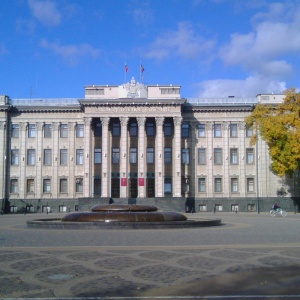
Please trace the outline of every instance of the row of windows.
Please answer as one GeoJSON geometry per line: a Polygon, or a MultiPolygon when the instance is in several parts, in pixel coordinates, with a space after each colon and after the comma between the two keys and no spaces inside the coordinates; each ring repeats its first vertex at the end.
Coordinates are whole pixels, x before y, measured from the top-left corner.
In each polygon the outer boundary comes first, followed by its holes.
{"type": "MultiPolygon", "coordinates": [[[[223,149],[221,148],[214,148],[213,151],[213,161],[215,165],[219,165],[223,164],[223,149]]],[[[201,165],[205,165],[207,162],[207,153],[206,148],[198,148],[198,164],[201,165]]],[[[240,149],[235,148],[231,148],[230,151],[229,156],[230,154],[229,160],[230,158],[230,164],[234,165],[235,164],[239,164],[239,157],[238,150],[240,149]]],[[[246,154],[245,156],[246,164],[254,164],[254,149],[252,148],[246,148],[246,154]]]]}
{"type": "MultiPolygon", "coordinates": [[[[155,123],[151,122],[146,122],[146,132],[147,136],[155,136],[156,132],[155,127],[155,123]]],[[[190,127],[189,123],[185,122],[181,126],[181,134],[184,139],[190,137],[190,127]]],[[[113,122],[112,125],[112,136],[118,137],[121,133],[121,126],[119,122],[113,122]]],[[[172,123],[165,122],[163,128],[165,136],[173,136],[173,128],[172,123]]],[[[213,124],[213,136],[217,138],[222,136],[222,124],[213,124]]],[[[129,132],[130,136],[138,136],[138,123],[129,123],[129,132]]],[[[229,133],[230,137],[238,137],[238,124],[230,124],[229,129],[229,133]]],[[[52,124],[44,124],[44,138],[52,138],[52,124]]],[[[59,130],[61,138],[68,138],[68,124],[61,124],[59,130]]],[[[32,138],[36,137],[36,124],[28,124],[28,137],[32,138]]],[[[15,138],[19,138],[19,124],[12,124],[11,129],[11,137],[15,138]]],[[[206,124],[200,123],[198,126],[198,137],[206,137],[206,124]]],[[[76,137],[84,137],[84,124],[76,124],[76,137]]],[[[102,127],[101,123],[97,123],[94,128],[95,132],[95,136],[102,136],[102,127]]],[[[246,127],[246,137],[250,137],[254,134],[251,128],[246,127]]]]}
{"type": "MultiPolygon", "coordinates": [[[[43,156],[43,165],[47,166],[51,166],[52,164],[52,149],[44,149],[43,156]]],[[[28,149],[27,152],[27,165],[32,166],[36,165],[36,150],[34,149],[28,149]]],[[[59,160],[60,165],[68,165],[68,150],[66,149],[60,149],[60,153],[59,160]]],[[[11,151],[11,165],[18,165],[19,163],[19,151],[18,149],[14,149],[12,150],[11,151]]],[[[84,159],[84,154],[83,149],[76,149],[76,165],[83,165],[84,159]]]]}
{"type": "MultiPolygon", "coordinates": [[[[60,137],[63,138],[67,138],[68,136],[68,125],[66,124],[61,124],[59,128],[60,137]]],[[[31,138],[35,138],[36,136],[36,124],[29,124],[28,127],[28,137],[31,138]]],[[[44,127],[44,137],[47,138],[51,138],[52,136],[52,124],[45,124],[44,127]]],[[[14,138],[18,138],[19,136],[19,124],[12,124],[11,129],[11,137],[14,138]]],[[[82,124],[77,124],[76,127],[76,137],[80,138],[85,136],[84,135],[84,125],[82,124]]]]}
{"type": "MultiPolygon", "coordinates": [[[[214,180],[214,192],[223,192],[223,178],[219,177],[215,177],[214,180]]],[[[230,191],[233,193],[238,193],[239,191],[239,178],[231,178],[230,181],[230,191]]],[[[198,192],[206,192],[207,188],[206,186],[207,182],[207,181],[205,177],[200,177],[202,178],[198,178],[198,192]]],[[[246,178],[246,191],[250,193],[250,192],[254,192],[254,178],[246,178]]]]}
{"type": "MultiPolygon", "coordinates": [[[[219,165],[223,164],[223,148],[214,148],[213,151],[214,164],[219,165]]],[[[198,148],[198,165],[205,165],[207,162],[207,154],[206,148],[198,148]]],[[[27,149],[27,165],[32,166],[36,164],[36,149],[27,149]]],[[[52,165],[52,149],[44,149],[43,158],[43,165],[50,166],[52,165]]],[[[234,165],[239,163],[238,150],[237,148],[230,148],[230,164],[234,165]]],[[[172,147],[164,147],[164,164],[172,164],[172,147]]],[[[147,148],[146,162],[149,164],[154,163],[155,159],[155,150],[152,146],[147,148]]],[[[59,161],[60,165],[68,165],[68,149],[60,149],[60,154],[59,161]]],[[[102,148],[94,148],[94,164],[102,164],[102,148]]],[[[120,148],[112,148],[112,164],[120,164],[120,148]]],[[[129,148],[129,164],[137,164],[137,148],[129,148]]],[[[246,164],[254,164],[254,148],[246,148],[246,164]]],[[[11,152],[11,165],[19,165],[19,150],[14,148],[11,152]]],[[[83,149],[76,149],[76,165],[82,165],[84,162],[84,153],[83,149]]],[[[182,151],[182,164],[190,164],[190,149],[184,148],[182,151]]],[[[124,152],[124,157],[127,155],[124,152]]]]}
{"type": "MultiPolygon", "coordinates": [[[[68,179],[64,178],[59,179],[59,192],[62,193],[67,193],[68,191],[68,179]]],[[[19,191],[19,186],[18,179],[11,179],[10,182],[10,193],[18,193],[19,191]]],[[[34,193],[35,191],[35,180],[33,179],[27,179],[26,186],[26,192],[29,193],[34,193]]],[[[78,194],[83,192],[83,178],[76,178],[75,181],[75,190],[78,194]]],[[[43,193],[51,193],[51,179],[43,179],[43,184],[42,189],[43,187],[43,193]]]]}
{"type": "MultiPolygon", "coordinates": [[[[234,123],[233,123],[229,125],[229,137],[234,138],[238,137],[238,124],[234,123]]],[[[222,137],[222,124],[214,124],[213,127],[213,135],[215,138],[219,138],[222,137]]],[[[206,137],[206,133],[207,129],[206,128],[206,124],[202,123],[198,124],[198,137],[201,138],[206,137]]],[[[189,137],[189,125],[188,123],[185,125],[183,124],[186,128],[184,132],[182,132],[182,136],[185,137],[189,137]]],[[[253,136],[253,130],[247,126],[246,127],[246,137],[250,137],[253,136]]]]}

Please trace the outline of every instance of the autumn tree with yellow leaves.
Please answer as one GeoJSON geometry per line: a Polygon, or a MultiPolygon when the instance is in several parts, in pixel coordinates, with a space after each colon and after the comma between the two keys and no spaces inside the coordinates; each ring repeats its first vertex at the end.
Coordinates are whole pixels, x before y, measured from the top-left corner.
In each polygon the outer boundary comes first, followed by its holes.
{"type": "Polygon", "coordinates": [[[258,136],[258,133],[267,144],[269,148],[270,155],[273,161],[271,168],[278,176],[282,177],[286,175],[291,175],[300,168],[300,94],[296,92],[295,88],[291,88],[285,92],[285,97],[284,102],[276,106],[274,105],[270,105],[258,104],[250,116],[246,118],[247,125],[253,128],[254,135],[252,137],[250,142],[252,146],[257,142],[258,136]]]}

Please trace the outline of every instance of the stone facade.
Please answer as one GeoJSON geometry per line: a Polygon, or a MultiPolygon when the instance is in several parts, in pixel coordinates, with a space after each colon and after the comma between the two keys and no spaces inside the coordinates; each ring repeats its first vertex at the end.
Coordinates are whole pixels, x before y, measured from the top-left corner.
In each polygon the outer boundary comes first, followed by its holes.
{"type": "Polygon", "coordinates": [[[252,99],[239,99],[231,97],[224,99],[185,99],[180,96],[180,86],[148,86],[138,83],[133,79],[128,83],[118,86],[86,86],[84,99],[10,99],[6,96],[0,97],[0,170],[4,175],[0,183],[2,210],[6,212],[21,212],[25,210],[32,212],[87,210],[93,203],[127,203],[154,204],[163,209],[206,211],[267,211],[275,200],[283,204],[287,210],[298,210],[299,191],[298,186],[298,173],[292,178],[281,179],[270,172],[270,159],[266,145],[260,139],[255,147],[250,145],[251,131],[247,128],[244,120],[251,112],[257,102],[276,104],[283,100],[284,95],[260,95],[252,99]]]}

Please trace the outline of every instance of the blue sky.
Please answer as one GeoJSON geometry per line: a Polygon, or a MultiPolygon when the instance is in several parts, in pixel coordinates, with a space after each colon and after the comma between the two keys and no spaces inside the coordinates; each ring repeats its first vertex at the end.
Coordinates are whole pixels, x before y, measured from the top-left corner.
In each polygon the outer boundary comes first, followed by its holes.
{"type": "Polygon", "coordinates": [[[1,0],[0,5],[0,94],[16,98],[83,98],[85,85],[120,85],[134,77],[140,82],[140,62],[144,67],[143,83],[148,85],[165,84],[181,85],[181,95],[186,98],[197,97],[254,97],[258,94],[267,93],[279,93],[290,87],[299,88],[300,54],[300,1],[227,0],[62,0],[1,0]],[[125,61],[129,69],[125,77],[125,61]]]}

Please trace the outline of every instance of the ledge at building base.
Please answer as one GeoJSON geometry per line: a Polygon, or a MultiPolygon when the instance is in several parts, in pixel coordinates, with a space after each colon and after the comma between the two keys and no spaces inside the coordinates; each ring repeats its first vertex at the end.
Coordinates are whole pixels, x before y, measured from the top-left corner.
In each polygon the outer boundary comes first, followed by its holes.
{"type": "Polygon", "coordinates": [[[27,221],[27,226],[31,228],[54,229],[76,229],[74,230],[83,229],[169,229],[192,228],[200,227],[217,226],[222,225],[221,219],[202,219],[181,221],[177,221],[151,222],[122,222],[118,221],[108,222],[62,222],[61,219],[55,218],[51,219],[39,219],[27,221]]]}

